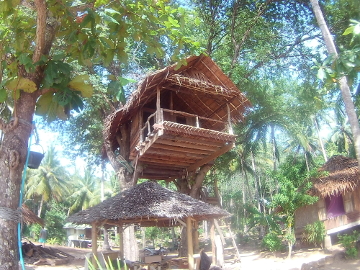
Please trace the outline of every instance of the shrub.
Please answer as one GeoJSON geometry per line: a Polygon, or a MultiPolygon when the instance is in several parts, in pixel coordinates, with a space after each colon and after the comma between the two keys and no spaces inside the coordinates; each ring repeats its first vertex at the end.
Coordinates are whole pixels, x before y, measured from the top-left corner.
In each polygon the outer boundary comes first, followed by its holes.
{"type": "Polygon", "coordinates": [[[325,227],[323,222],[319,221],[317,221],[309,225],[308,223],[305,227],[305,228],[304,232],[302,236],[303,241],[313,244],[316,246],[319,246],[323,247],[323,242],[326,235],[325,227]]]}
{"type": "Polygon", "coordinates": [[[269,232],[271,233],[266,234],[264,238],[263,237],[262,245],[267,249],[270,251],[279,251],[284,250],[284,246],[282,243],[282,241],[279,235],[273,232],[269,232]]]}
{"type": "Polygon", "coordinates": [[[360,236],[360,232],[355,231],[351,234],[347,234],[339,235],[338,234],[339,242],[345,249],[345,253],[347,258],[356,258],[358,255],[358,249],[356,245],[357,241],[358,241],[360,236]]]}

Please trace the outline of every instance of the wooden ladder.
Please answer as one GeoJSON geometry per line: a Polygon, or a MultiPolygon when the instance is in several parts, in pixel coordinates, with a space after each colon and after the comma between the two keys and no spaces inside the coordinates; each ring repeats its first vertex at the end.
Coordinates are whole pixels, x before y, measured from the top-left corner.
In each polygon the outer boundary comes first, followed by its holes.
{"type": "Polygon", "coordinates": [[[215,218],[214,222],[216,229],[218,232],[220,236],[220,237],[224,247],[226,243],[224,235],[222,231],[225,227],[227,229],[230,235],[230,237],[232,241],[232,248],[235,249],[237,260],[239,262],[241,262],[241,259],[239,250],[236,244],[235,238],[233,232],[232,234],[230,223],[229,225],[226,221],[225,224],[225,225],[220,226],[218,220],[216,219],[215,218]]]}

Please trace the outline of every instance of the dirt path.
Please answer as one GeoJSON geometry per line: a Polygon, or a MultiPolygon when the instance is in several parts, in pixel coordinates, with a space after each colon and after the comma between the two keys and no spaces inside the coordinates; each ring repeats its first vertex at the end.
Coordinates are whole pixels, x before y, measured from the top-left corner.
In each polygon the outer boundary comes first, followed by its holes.
{"type": "MultiPolygon", "coordinates": [[[[360,270],[360,260],[345,260],[343,257],[343,250],[338,246],[334,246],[331,251],[326,253],[319,249],[304,249],[294,251],[292,258],[287,260],[287,253],[280,253],[262,252],[258,251],[253,247],[244,247],[240,250],[242,264],[236,263],[233,264],[228,260],[223,270],[306,270],[360,270]]],[[[85,255],[91,251],[90,249],[76,248],[57,246],[49,246],[55,248],[74,256],[74,259],[70,261],[67,265],[54,266],[46,265],[38,266],[30,265],[26,265],[26,270],[47,270],[51,269],[56,270],[84,270],[85,255]]]]}

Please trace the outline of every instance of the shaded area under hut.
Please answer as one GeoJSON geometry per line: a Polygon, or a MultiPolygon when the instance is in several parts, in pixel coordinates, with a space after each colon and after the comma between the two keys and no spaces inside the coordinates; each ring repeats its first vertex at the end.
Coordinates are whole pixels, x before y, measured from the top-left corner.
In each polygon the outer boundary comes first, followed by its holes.
{"type": "Polygon", "coordinates": [[[324,223],[327,236],[325,243],[326,247],[331,246],[331,236],[343,231],[360,225],[360,173],[357,160],[347,157],[338,155],[330,158],[319,170],[320,176],[316,178],[310,179],[314,186],[310,189],[309,194],[314,196],[318,196],[319,200],[314,204],[299,208],[295,213],[295,232],[300,237],[306,225],[319,221],[324,223]]]}
{"type": "MultiPolygon", "coordinates": [[[[155,226],[162,227],[169,227],[173,226],[186,225],[188,238],[188,261],[189,269],[194,269],[193,245],[192,240],[193,221],[210,220],[230,216],[228,212],[215,206],[210,205],[184,194],[169,190],[152,181],[148,181],[131,188],[112,197],[95,206],[77,213],[69,217],[66,221],[78,224],[92,224],[92,254],[97,255],[97,241],[96,236],[97,227],[107,224],[117,226],[122,230],[124,225],[134,224],[145,227],[155,226]]],[[[119,257],[123,260],[123,244],[121,239],[119,257]]]]}

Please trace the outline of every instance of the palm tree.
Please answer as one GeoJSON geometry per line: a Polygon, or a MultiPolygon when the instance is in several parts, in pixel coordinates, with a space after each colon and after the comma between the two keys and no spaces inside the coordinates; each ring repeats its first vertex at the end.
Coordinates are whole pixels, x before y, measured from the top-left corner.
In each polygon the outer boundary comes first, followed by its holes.
{"type": "Polygon", "coordinates": [[[86,209],[97,204],[101,202],[101,192],[99,184],[101,183],[101,179],[94,174],[94,170],[89,166],[87,166],[82,177],[77,170],[73,176],[74,186],[75,191],[69,198],[71,205],[69,211],[71,213],[86,209]]]}
{"type": "MultiPolygon", "coordinates": [[[[354,140],[355,151],[359,166],[360,168],[360,128],[357,115],[355,109],[347,79],[344,75],[339,80],[340,91],[344,102],[346,113],[348,117],[354,140]]],[[[329,54],[335,56],[337,59],[338,53],[334,42],[321,10],[319,5],[318,0],[310,0],[315,16],[323,36],[324,41],[329,54]]]]}
{"type": "Polygon", "coordinates": [[[59,160],[55,156],[55,150],[54,146],[50,146],[41,164],[38,169],[30,171],[27,178],[25,188],[25,198],[30,199],[34,198],[40,200],[40,203],[38,207],[38,215],[40,218],[44,202],[48,202],[51,198],[58,202],[62,200],[69,192],[69,178],[65,168],[61,165],[59,160]]]}

